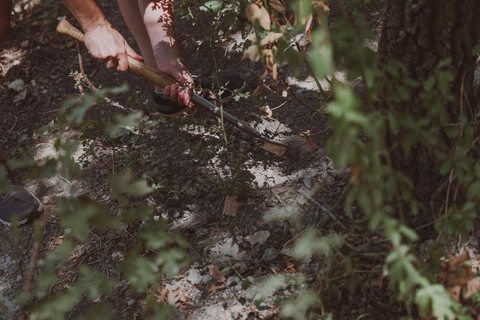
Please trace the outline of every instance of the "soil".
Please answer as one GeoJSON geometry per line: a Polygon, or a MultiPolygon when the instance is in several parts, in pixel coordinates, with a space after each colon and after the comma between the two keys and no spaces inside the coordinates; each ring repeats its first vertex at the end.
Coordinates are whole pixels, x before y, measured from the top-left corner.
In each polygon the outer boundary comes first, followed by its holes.
{"type": "MultiPolygon", "coordinates": [[[[95,132],[71,129],[67,135],[85,135],[84,155],[76,155],[84,164],[82,171],[85,180],[78,184],[82,194],[109,205],[113,215],[116,202],[109,198],[105,180],[112,173],[128,166],[132,167],[136,176],[147,176],[149,183],[165,185],[141,201],[155,208],[155,214],[167,219],[170,230],[180,232],[189,242],[188,252],[192,258],[192,264],[179,272],[176,278],[166,281],[157,299],[177,305],[174,319],[275,319],[279,311],[272,298],[265,298],[259,307],[255,305],[252,291],[244,290],[239,275],[232,271],[218,275],[229,261],[241,262],[240,277],[252,276],[258,284],[269,275],[286,272],[297,273],[285,250],[307,226],[320,225],[325,231],[345,228],[342,215],[333,221],[327,213],[334,205],[349,180],[349,170],[335,170],[323,149],[330,134],[328,118],[312,112],[324,103],[313,79],[300,66],[294,75],[282,69],[292,86],[286,97],[264,88],[263,99],[249,97],[224,103],[225,110],[263,133],[289,145],[289,150],[283,158],[261,149],[252,137],[227,124],[226,128],[229,144],[227,153],[221,132],[203,129],[220,126],[218,120],[200,109],[193,120],[165,121],[145,109],[145,121],[159,121],[157,127],[125,135],[115,149],[107,142],[95,139],[95,132]],[[267,223],[264,217],[276,209],[289,207],[296,208],[297,219],[267,223]],[[225,212],[224,205],[233,195],[240,204],[239,212],[225,212]],[[270,119],[258,109],[268,104],[274,113],[270,119]],[[312,148],[301,133],[309,130],[312,134],[312,148]],[[216,260],[211,258],[219,254],[233,258],[216,260]],[[227,170],[227,165],[239,169],[233,173],[227,170]]],[[[56,1],[16,1],[10,33],[0,49],[0,116],[1,130],[0,143],[9,159],[25,154],[39,160],[54,155],[52,133],[39,133],[39,129],[57,120],[58,111],[68,99],[81,95],[70,73],[80,68],[76,41],[53,31],[57,20],[62,17],[77,25],[71,14],[56,1]],[[11,89],[11,83],[23,80],[22,90],[11,89]]],[[[55,197],[65,195],[76,181],[57,175],[48,179],[21,182],[42,201],[45,209],[38,219],[43,225],[41,242],[36,246],[34,224],[15,229],[0,226],[0,298],[2,302],[0,318],[13,319],[23,315],[14,297],[16,293],[30,286],[39,269],[37,261],[59,246],[69,230],[62,227],[55,203],[55,197]]],[[[59,282],[65,288],[76,280],[76,266],[84,262],[116,283],[113,295],[101,298],[112,306],[112,319],[140,319],[146,295],[131,292],[115,265],[134,244],[139,225],[133,223],[120,230],[93,230],[88,241],[77,245],[66,267],[59,276],[59,282]]],[[[128,92],[109,97],[121,106],[131,105],[138,110],[150,99],[152,84],[130,72],[123,73],[109,70],[88,55],[82,44],[80,48],[83,68],[96,87],[108,88],[129,84],[128,92]]],[[[211,76],[215,71],[211,51],[206,44],[199,46],[196,42],[203,38],[198,28],[184,18],[177,16],[175,23],[183,61],[192,73],[199,76],[211,76]]],[[[218,73],[240,72],[246,77],[247,86],[244,91],[252,93],[257,87],[264,70],[262,63],[243,60],[241,52],[226,52],[224,46],[215,49],[218,73]]],[[[136,50],[135,41],[126,27],[117,6],[105,1],[97,1],[107,18],[136,50]]],[[[354,303],[347,295],[337,308],[337,314],[345,316],[367,309],[376,309],[363,300],[354,303]]],[[[92,119],[109,116],[111,112],[126,112],[120,108],[109,104],[96,107],[87,114],[92,119]]],[[[67,316],[74,319],[88,307],[88,303],[81,303],[67,316]]],[[[322,267],[321,263],[313,261],[304,268],[314,275],[322,267]]],[[[19,184],[24,170],[15,170],[11,176],[19,184]]],[[[371,12],[370,20],[377,21],[381,16],[382,10],[371,12]]],[[[285,288],[280,295],[287,297],[295,293],[295,289],[285,288]]]]}

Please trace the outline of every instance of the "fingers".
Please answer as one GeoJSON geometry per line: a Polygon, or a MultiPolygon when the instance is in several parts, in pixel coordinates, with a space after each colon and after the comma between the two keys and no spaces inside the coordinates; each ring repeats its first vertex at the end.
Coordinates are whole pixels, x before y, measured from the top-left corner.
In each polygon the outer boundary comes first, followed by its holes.
{"type": "Polygon", "coordinates": [[[137,60],[143,60],[143,57],[138,54],[132,49],[128,43],[126,43],[126,51],[127,55],[137,60]]]}
{"type": "Polygon", "coordinates": [[[129,55],[136,59],[142,59],[128,44],[120,33],[109,25],[100,25],[85,32],[85,43],[90,54],[95,58],[104,63],[108,69],[113,70],[124,71],[128,70],[129,64],[127,55],[129,55]]]}
{"type": "Polygon", "coordinates": [[[116,68],[119,71],[123,72],[128,70],[129,65],[127,55],[121,55],[118,61],[116,68]]]}

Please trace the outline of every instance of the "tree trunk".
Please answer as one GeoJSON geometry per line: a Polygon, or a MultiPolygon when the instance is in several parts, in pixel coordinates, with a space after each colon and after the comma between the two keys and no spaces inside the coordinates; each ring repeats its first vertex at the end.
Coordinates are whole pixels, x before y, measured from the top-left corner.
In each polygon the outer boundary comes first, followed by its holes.
{"type": "MultiPolygon", "coordinates": [[[[440,61],[451,60],[447,68],[454,76],[450,86],[454,101],[445,104],[449,121],[456,122],[460,113],[460,99],[462,85],[471,106],[475,109],[473,90],[473,73],[476,60],[472,55],[472,48],[477,44],[480,37],[480,0],[389,0],[379,48],[381,66],[384,68],[393,61],[400,61],[406,68],[406,77],[422,83],[438,71],[438,65],[440,61]]],[[[439,176],[435,160],[424,146],[417,144],[408,155],[397,149],[392,152],[392,159],[395,166],[411,178],[414,182],[416,195],[421,202],[428,204],[436,190],[440,187],[445,179],[439,176]]],[[[409,102],[395,104],[394,109],[411,112],[417,119],[425,115],[425,106],[421,105],[420,95],[424,89],[422,85],[410,91],[411,97],[409,102]]],[[[393,80],[388,73],[384,71],[385,81],[393,80]]],[[[464,115],[472,115],[464,109],[464,115]]]]}

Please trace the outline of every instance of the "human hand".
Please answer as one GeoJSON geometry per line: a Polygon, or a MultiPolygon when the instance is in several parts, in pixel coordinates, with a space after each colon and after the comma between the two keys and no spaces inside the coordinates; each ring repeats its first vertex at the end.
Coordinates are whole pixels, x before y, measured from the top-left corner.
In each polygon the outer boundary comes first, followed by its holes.
{"type": "Polygon", "coordinates": [[[128,44],[122,35],[116,30],[105,19],[105,21],[97,23],[94,26],[84,27],[85,44],[91,56],[106,64],[108,69],[116,69],[119,71],[127,71],[129,66],[127,55],[137,60],[142,60],[143,58],[134,51],[128,44]]]}
{"type": "Polygon", "coordinates": [[[178,84],[174,84],[167,86],[163,88],[163,93],[166,97],[170,97],[171,100],[178,103],[178,104],[187,106],[193,109],[194,105],[191,100],[193,93],[192,84],[193,86],[193,80],[190,74],[185,67],[180,61],[172,61],[170,64],[158,66],[158,69],[164,73],[168,74],[175,78],[183,87],[179,87],[178,84]]]}

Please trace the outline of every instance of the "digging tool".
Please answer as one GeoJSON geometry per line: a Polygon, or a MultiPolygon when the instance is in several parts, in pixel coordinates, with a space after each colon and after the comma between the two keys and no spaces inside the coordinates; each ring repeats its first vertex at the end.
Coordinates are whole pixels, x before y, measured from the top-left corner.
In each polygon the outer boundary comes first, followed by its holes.
{"type": "MultiPolygon", "coordinates": [[[[273,140],[261,134],[244,122],[231,115],[198,94],[193,92],[192,102],[218,117],[224,116],[223,118],[238,128],[262,141],[261,147],[271,153],[281,156],[283,156],[287,150],[288,146],[282,143],[273,140]]],[[[164,73],[128,56],[129,68],[130,70],[154,84],[164,87],[178,82],[174,78],[164,73]]],[[[68,35],[81,42],[84,42],[84,36],[82,32],[73,26],[66,20],[61,20],[57,27],[57,32],[68,35]]]]}

